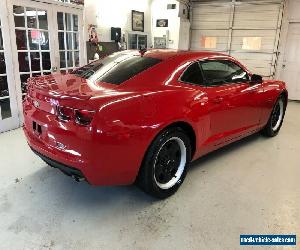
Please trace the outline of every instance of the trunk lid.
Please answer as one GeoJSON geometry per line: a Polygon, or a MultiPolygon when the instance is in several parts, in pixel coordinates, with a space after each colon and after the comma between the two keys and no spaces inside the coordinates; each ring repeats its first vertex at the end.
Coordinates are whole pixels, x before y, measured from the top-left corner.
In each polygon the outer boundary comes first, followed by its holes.
{"type": "Polygon", "coordinates": [[[96,83],[71,74],[52,74],[52,75],[30,78],[28,82],[28,91],[27,95],[35,107],[48,113],[55,114],[57,106],[63,106],[81,109],[92,110],[96,110],[100,107],[93,101],[94,97],[100,98],[104,101],[114,96],[121,96],[125,94],[125,92],[116,91],[117,85],[102,83],[96,83]]]}

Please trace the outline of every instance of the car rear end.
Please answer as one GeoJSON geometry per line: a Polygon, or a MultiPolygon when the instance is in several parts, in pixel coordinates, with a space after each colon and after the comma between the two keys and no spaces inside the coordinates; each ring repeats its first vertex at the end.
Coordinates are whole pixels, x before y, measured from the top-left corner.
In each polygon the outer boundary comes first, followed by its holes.
{"type": "Polygon", "coordinates": [[[96,114],[97,110],[88,103],[89,96],[68,96],[51,94],[48,88],[43,87],[41,83],[41,79],[32,78],[28,84],[28,93],[23,103],[24,117],[24,131],[31,149],[36,153],[51,166],[58,168],[68,175],[72,176],[77,180],[87,179],[89,181],[89,174],[86,170],[88,165],[90,165],[93,158],[89,149],[93,147],[93,118],[96,114]]]}

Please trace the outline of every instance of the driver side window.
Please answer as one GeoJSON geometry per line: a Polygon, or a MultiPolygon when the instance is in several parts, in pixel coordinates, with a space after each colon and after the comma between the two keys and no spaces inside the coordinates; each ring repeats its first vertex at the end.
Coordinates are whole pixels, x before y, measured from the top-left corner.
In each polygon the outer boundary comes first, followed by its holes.
{"type": "Polygon", "coordinates": [[[227,84],[232,83],[245,82],[249,81],[249,77],[247,73],[239,66],[233,62],[232,62],[228,60],[210,60],[212,61],[207,61],[201,62],[201,65],[204,77],[206,82],[208,86],[213,86],[227,84]]]}

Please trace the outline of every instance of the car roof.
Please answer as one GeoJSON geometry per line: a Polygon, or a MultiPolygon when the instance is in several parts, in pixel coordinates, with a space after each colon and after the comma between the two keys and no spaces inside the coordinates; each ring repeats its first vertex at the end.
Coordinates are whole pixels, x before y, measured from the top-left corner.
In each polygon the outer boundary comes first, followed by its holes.
{"type": "Polygon", "coordinates": [[[158,59],[162,61],[167,61],[171,59],[173,60],[174,59],[178,62],[183,62],[193,60],[198,60],[212,58],[230,58],[234,59],[230,56],[222,53],[217,52],[205,51],[190,51],[186,50],[166,49],[148,49],[144,51],[132,50],[128,50],[117,52],[118,54],[123,55],[141,56],[150,58],[154,58],[158,59]]]}
{"type": "Polygon", "coordinates": [[[149,86],[153,87],[155,82],[159,85],[167,85],[166,82],[170,81],[175,74],[186,67],[186,66],[194,61],[209,59],[234,59],[228,55],[216,52],[202,51],[187,51],[183,50],[163,49],[150,49],[146,51],[130,50],[119,52],[117,53],[122,53],[122,55],[126,55],[139,56],[146,58],[155,58],[161,61],[155,65],[140,73],[130,79],[124,84],[120,84],[120,88],[126,88],[130,86],[140,88],[146,87],[148,90],[149,86]]]}
{"type": "Polygon", "coordinates": [[[180,59],[183,61],[196,58],[201,59],[207,58],[222,57],[229,57],[228,55],[216,52],[202,51],[190,51],[184,50],[164,49],[149,49],[151,50],[147,50],[144,54],[144,57],[150,57],[159,59],[164,61],[169,59],[172,58],[180,59]]]}

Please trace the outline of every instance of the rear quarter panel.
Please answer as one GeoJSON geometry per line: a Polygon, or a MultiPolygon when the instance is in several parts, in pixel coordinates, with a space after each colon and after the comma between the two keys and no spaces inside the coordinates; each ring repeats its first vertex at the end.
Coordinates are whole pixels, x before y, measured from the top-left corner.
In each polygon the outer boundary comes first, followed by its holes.
{"type": "MultiPolygon", "coordinates": [[[[113,180],[116,182],[124,180],[124,175],[128,177],[124,184],[132,183],[136,177],[147,149],[156,136],[166,127],[176,122],[185,122],[191,125],[195,132],[197,137],[202,138],[201,134],[206,134],[204,130],[209,130],[209,122],[208,117],[202,109],[193,107],[193,101],[198,93],[188,88],[170,86],[159,90],[143,92],[138,94],[132,94],[125,98],[121,99],[102,105],[94,122],[95,126],[95,134],[96,138],[95,151],[99,151],[100,162],[106,162],[110,165],[103,164],[101,168],[108,168],[117,175],[123,176],[120,180],[113,180]],[[204,126],[198,127],[199,122],[200,123],[204,126]]],[[[201,140],[196,143],[201,144],[201,140]]]]}

